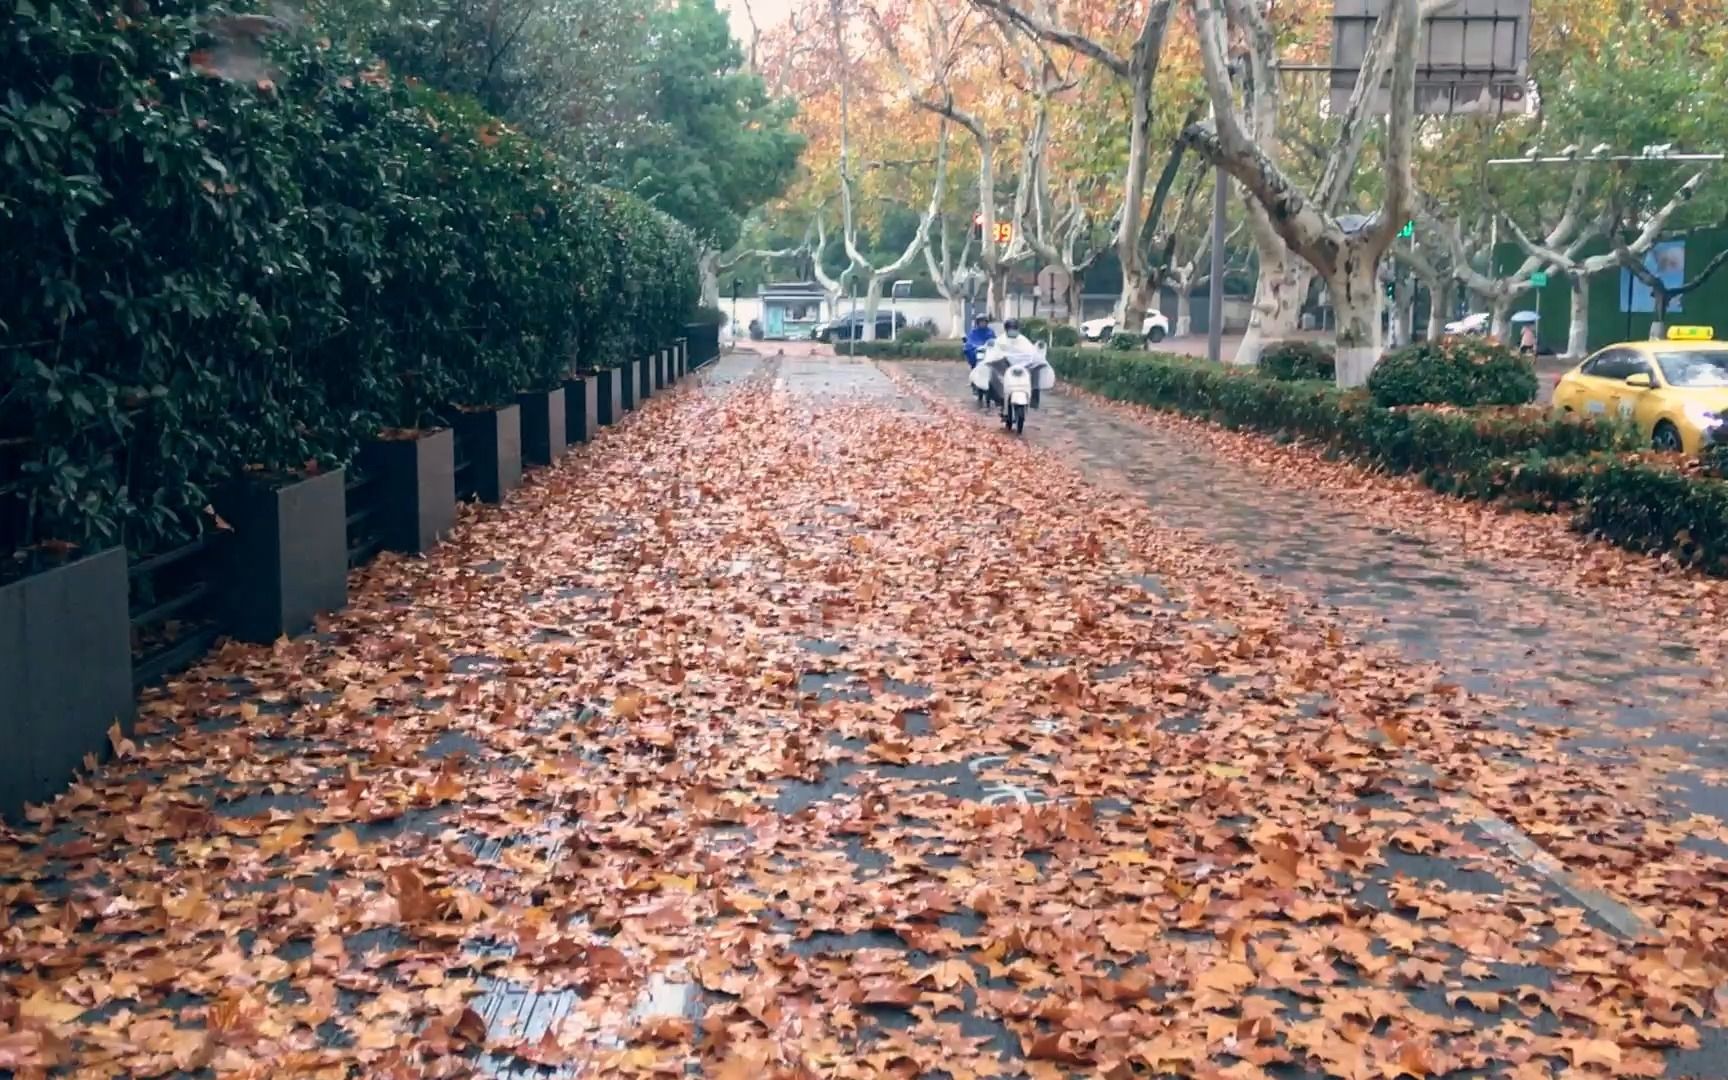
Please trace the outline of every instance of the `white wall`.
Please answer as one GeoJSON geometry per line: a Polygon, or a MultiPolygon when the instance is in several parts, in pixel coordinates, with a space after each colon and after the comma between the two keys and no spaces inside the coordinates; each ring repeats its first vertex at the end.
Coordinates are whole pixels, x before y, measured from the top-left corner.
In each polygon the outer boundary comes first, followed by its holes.
{"type": "MultiPolygon", "coordinates": [[[[946,331],[949,314],[948,301],[939,299],[906,299],[892,302],[896,309],[905,316],[908,325],[916,325],[927,319],[934,323],[939,335],[946,331]]],[[[736,304],[735,326],[729,323],[728,329],[740,338],[748,336],[747,328],[752,319],[761,319],[762,305],[758,297],[740,297],[736,304]]],[[[735,312],[732,299],[723,296],[718,307],[731,318],[735,312]]],[[[850,300],[842,298],[838,312],[829,312],[827,318],[834,318],[851,310],[850,300]]],[[[891,302],[886,298],[882,301],[883,311],[889,310],[891,302]]],[[[857,309],[864,310],[861,298],[857,309]]]]}
{"type": "MultiPolygon", "coordinates": [[[[909,299],[897,301],[898,310],[905,315],[908,325],[916,325],[927,319],[936,324],[938,337],[946,334],[950,314],[947,300],[937,299],[909,299]]],[[[762,305],[758,297],[741,297],[736,304],[736,324],[729,323],[723,332],[741,338],[748,337],[747,328],[751,320],[761,318],[762,305]]],[[[1250,310],[1250,300],[1238,297],[1225,297],[1225,327],[1227,333],[1237,333],[1246,325],[1250,310]]],[[[1086,301],[1087,318],[1111,315],[1115,297],[1088,297],[1086,301]]],[[[1031,316],[1031,298],[1027,297],[1019,313],[1010,302],[1009,314],[1024,318],[1031,316]]],[[[722,297],[719,308],[730,317],[735,309],[730,298],[722,297]]],[[[1167,304],[1163,312],[1175,323],[1175,310],[1173,304],[1167,304]]],[[[839,306],[839,314],[850,310],[850,301],[843,298],[839,306]]],[[[1047,305],[1040,305],[1038,314],[1049,319],[1050,313],[1047,305]]],[[[1197,308],[1205,303],[1205,296],[1195,298],[1197,316],[1203,317],[1197,308]]],[[[883,302],[884,310],[888,309],[889,301],[885,298],[883,302]]],[[[838,317],[836,313],[829,312],[828,318],[838,317]]]]}

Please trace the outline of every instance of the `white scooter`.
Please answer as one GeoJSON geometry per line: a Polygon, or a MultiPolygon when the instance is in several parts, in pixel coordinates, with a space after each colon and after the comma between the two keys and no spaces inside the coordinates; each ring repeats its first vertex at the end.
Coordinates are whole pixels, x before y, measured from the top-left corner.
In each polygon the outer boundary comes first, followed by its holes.
{"type": "Polygon", "coordinates": [[[1055,373],[1046,360],[1044,347],[1021,337],[996,339],[987,346],[983,357],[970,373],[971,385],[988,403],[998,405],[1004,428],[1023,434],[1028,408],[1038,407],[1041,392],[1054,389],[1055,373]]]}

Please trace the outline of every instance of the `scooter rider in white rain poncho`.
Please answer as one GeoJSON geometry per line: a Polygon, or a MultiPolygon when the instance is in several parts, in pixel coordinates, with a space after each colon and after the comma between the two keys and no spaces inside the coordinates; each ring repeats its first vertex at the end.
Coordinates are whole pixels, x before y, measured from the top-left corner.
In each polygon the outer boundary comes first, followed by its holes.
{"type": "Polygon", "coordinates": [[[1004,334],[988,345],[981,360],[970,374],[972,386],[983,393],[987,402],[999,406],[1005,427],[1023,431],[1027,407],[1037,405],[1039,392],[1054,388],[1054,373],[1045,360],[1045,349],[1021,334],[1017,321],[1010,319],[1003,324],[1004,334]]]}
{"type": "Polygon", "coordinates": [[[1003,324],[1004,336],[993,343],[997,348],[1000,355],[1008,359],[1043,359],[1043,349],[1021,333],[1018,321],[1014,319],[1008,319],[1003,324]]]}

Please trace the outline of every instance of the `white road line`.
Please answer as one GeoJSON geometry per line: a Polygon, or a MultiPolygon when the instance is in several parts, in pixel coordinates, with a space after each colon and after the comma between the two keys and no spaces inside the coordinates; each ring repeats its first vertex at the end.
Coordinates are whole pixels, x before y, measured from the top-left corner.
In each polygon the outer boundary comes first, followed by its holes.
{"type": "Polygon", "coordinates": [[[597,1041],[602,1048],[613,1050],[622,1049],[626,1044],[622,1033],[638,1029],[649,1020],[664,1017],[684,1017],[695,1020],[698,1000],[697,987],[682,968],[673,968],[655,972],[639,992],[623,1024],[619,1029],[600,1036],[597,1041]]]}
{"type": "MultiPolygon", "coordinates": [[[[1630,939],[1654,938],[1656,933],[1653,927],[1627,905],[1573,873],[1532,839],[1473,797],[1461,792],[1451,793],[1479,829],[1502,845],[1515,861],[1577,902],[1621,936],[1630,939]]],[[[1435,788],[1440,775],[1431,767],[1421,762],[1411,762],[1408,766],[1410,772],[1435,788]]]]}

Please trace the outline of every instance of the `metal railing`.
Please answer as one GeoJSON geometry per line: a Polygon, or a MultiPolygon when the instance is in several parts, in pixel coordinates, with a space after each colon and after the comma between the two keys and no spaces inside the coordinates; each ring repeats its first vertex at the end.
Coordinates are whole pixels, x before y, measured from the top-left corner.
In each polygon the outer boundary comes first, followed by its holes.
{"type": "Polygon", "coordinates": [[[226,533],[208,533],[171,550],[130,564],[129,572],[133,681],[135,687],[145,687],[190,665],[213,645],[224,630],[214,597],[226,533]]]}
{"type": "Polygon", "coordinates": [[[346,479],[346,524],[347,558],[349,568],[354,569],[367,563],[383,549],[383,540],[379,524],[382,510],[380,485],[375,478],[350,473],[346,479]]]}

